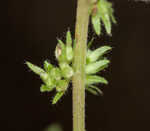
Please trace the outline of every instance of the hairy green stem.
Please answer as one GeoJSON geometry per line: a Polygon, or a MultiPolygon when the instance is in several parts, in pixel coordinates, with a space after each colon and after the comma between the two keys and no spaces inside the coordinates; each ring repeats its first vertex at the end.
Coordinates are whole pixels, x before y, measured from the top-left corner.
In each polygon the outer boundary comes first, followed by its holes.
{"type": "Polygon", "coordinates": [[[85,70],[86,58],[87,40],[88,31],[89,17],[89,10],[90,4],[89,0],[78,0],[77,9],[76,23],[75,34],[75,38],[76,42],[74,58],[74,63],[73,63],[75,71],[75,74],[73,78],[73,131],[85,131],[85,70]]]}

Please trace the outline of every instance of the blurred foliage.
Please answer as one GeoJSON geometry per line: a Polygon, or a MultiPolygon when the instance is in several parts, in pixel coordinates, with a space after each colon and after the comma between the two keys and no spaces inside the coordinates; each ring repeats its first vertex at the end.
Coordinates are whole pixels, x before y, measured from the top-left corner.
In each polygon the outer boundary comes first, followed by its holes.
{"type": "Polygon", "coordinates": [[[50,125],[45,129],[42,131],[63,131],[61,126],[59,124],[55,123],[50,125]]]}

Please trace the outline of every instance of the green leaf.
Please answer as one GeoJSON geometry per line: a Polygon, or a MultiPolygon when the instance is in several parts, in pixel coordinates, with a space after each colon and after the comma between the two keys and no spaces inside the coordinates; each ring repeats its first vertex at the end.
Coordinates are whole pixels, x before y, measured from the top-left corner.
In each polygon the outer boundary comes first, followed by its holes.
{"type": "Polygon", "coordinates": [[[67,90],[68,86],[68,81],[66,80],[59,80],[56,87],[57,92],[62,92],[63,90],[63,92],[67,90]]]}
{"type": "Polygon", "coordinates": [[[26,62],[27,65],[35,74],[40,75],[46,72],[41,68],[29,62],[26,62]]]}
{"type": "Polygon", "coordinates": [[[49,92],[53,90],[55,88],[53,87],[49,87],[45,85],[42,84],[40,88],[40,92],[49,92]]]}
{"type": "Polygon", "coordinates": [[[89,60],[89,62],[95,62],[96,61],[102,56],[110,50],[113,49],[109,46],[103,46],[99,48],[93,51],[92,50],[88,56],[87,56],[89,60]]]}
{"type": "Polygon", "coordinates": [[[101,60],[94,63],[87,64],[85,70],[87,75],[88,74],[94,74],[102,70],[107,67],[110,62],[109,60],[105,59],[103,60],[101,60]]]}
{"type": "Polygon", "coordinates": [[[56,93],[56,94],[53,99],[52,104],[55,104],[59,101],[57,100],[61,100],[60,99],[64,94],[64,92],[60,92],[56,93]]]}
{"type": "Polygon", "coordinates": [[[104,78],[100,76],[94,75],[87,75],[86,78],[86,84],[88,85],[100,83],[104,84],[108,84],[108,81],[104,78]]]}
{"type": "Polygon", "coordinates": [[[44,63],[44,67],[45,71],[49,73],[53,68],[53,65],[49,63],[49,62],[45,60],[44,63]]]}
{"type": "Polygon", "coordinates": [[[72,40],[71,33],[68,29],[66,36],[66,44],[70,46],[72,45],[72,40]]]}
{"type": "Polygon", "coordinates": [[[92,16],[91,20],[92,18],[92,24],[95,31],[97,35],[100,35],[101,31],[101,27],[100,16],[99,18],[96,14],[96,16],[92,16]]]}

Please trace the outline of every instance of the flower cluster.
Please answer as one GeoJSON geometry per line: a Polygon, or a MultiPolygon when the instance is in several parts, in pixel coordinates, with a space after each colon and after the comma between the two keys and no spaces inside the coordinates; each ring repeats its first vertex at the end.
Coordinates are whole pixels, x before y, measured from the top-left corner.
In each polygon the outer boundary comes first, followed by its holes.
{"type": "Polygon", "coordinates": [[[106,30],[107,34],[111,35],[111,21],[116,24],[116,21],[113,14],[114,12],[113,8],[112,7],[112,3],[111,3],[106,0],[98,0],[97,2],[93,4],[90,10],[91,17],[91,21],[93,25],[93,27],[97,35],[100,35],[101,31],[101,23],[102,21],[106,30]]]}
{"type": "MultiPolygon", "coordinates": [[[[55,50],[55,56],[58,62],[59,67],[57,67],[53,65],[47,61],[44,61],[44,65],[43,69],[29,62],[26,62],[27,66],[35,73],[40,76],[44,84],[41,85],[40,91],[43,92],[49,92],[55,89],[56,90],[56,94],[53,99],[52,104],[56,104],[59,99],[64,95],[68,88],[69,84],[71,81],[74,74],[75,73],[72,65],[74,54],[74,47],[73,42],[70,31],[68,31],[66,35],[66,44],[64,44],[64,42],[59,39],[58,38],[58,43],[55,50]]],[[[105,54],[112,49],[111,48],[110,46],[103,46],[93,51],[89,49],[88,45],[86,61],[86,66],[85,70],[86,74],[86,84],[85,89],[90,92],[96,95],[98,95],[98,93],[102,94],[102,92],[98,87],[94,86],[99,83],[106,84],[108,83],[106,79],[95,74],[99,72],[106,68],[110,62],[107,58],[104,57],[104,53],[105,54]]],[[[90,45],[93,42],[89,42],[90,45]]]]}

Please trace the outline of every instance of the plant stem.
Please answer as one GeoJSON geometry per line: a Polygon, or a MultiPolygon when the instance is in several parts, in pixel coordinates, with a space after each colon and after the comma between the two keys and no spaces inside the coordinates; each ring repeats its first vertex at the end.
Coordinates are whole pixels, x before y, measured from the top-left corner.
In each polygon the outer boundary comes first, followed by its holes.
{"type": "Polygon", "coordinates": [[[85,131],[85,69],[86,59],[87,41],[88,30],[89,18],[89,10],[90,4],[89,0],[78,0],[77,9],[76,23],[75,34],[76,45],[75,48],[74,61],[73,65],[74,65],[75,74],[73,78],[73,131],[85,131]]]}

